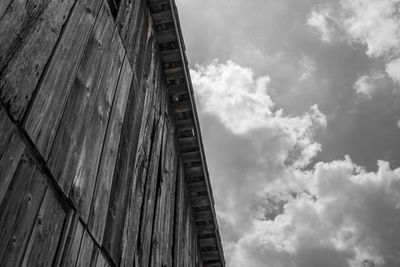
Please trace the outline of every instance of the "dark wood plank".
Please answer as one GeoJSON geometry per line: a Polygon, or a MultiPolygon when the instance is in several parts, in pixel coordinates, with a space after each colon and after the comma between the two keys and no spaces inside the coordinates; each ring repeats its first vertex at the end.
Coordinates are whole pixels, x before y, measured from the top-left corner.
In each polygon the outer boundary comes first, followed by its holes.
{"type": "Polygon", "coordinates": [[[144,198],[143,202],[140,227],[138,241],[141,245],[137,249],[137,255],[135,259],[136,266],[148,266],[150,262],[150,254],[152,231],[153,228],[155,200],[158,187],[158,183],[161,175],[159,168],[160,168],[160,158],[161,148],[166,137],[166,133],[164,126],[164,117],[161,116],[157,124],[154,141],[152,147],[151,156],[148,173],[145,186],[144,198]]]}
{"type": "MultiPolygon", "coordinates": [[[[20,36],[17,36],[18,50],[13,53],[9,50],[8,52],[13,54],[6,67],[2,72],[0,86],[0,92],[2,100],[15,120],[19,121],[27,108],[45,65],[48,61],[55,45],[60,35],[62,27],[66,20],[73,4],[75,0],[66,0],[64,1],[54,0],[49,1],[40,1],[34,4],[26,0],[25,7],[19,7],[27,11],[27,19],[29,19],[31,10],[26,10],[27,8],[37,9],[41,9],[41,5],[49,2],[44,10],[37,19],[37,22],[29,21],[26,22],[27,26],[31,25],[28,36],[21,41],[20,36]]],[[[13,30],[15,25],[6,25],[9,29],[13,30]]],[[[3,40],[8,38],[0,34],[3,40]]],[[[19,2],[14,0],[13,4],[19,2]]],[[[10,7],[10,11],[15,10],[10,7]]]]}
{"type": "Polygon", "coordinates": [[[17,129],[14,125],[9,119],[6,113],[4,108],[0,104],[0,169],[0,205],[2,203],[13,177],[21,158],[23,152],[25,148],[25,146],[21,139],[19,138],[17,133],[17,129]]]}
{"type": "Polygon", "coordinates": [[[50,266],[56,253],[57,245],[59,241],[66,216],[65,212],[55,196],[52,190],[48,189],[46,192],[42,205],[36,218],[34,227],[32,231],[28,245],[23,259],[22,266],[50,266]]]}
{"type": "MultiPolygon", "coordinates": [[[[150,60],[150,75],[146,77],[134,75],[134,77],[138,77],[136,90],[136,94],[132,95],[132,104],[128,103],[128,107],[124,121],[123,132],[117,162],[116,172],[114,177],[106,228],[104,244],[114,259],[118,259],[121,252],[129,254],[123,254],[122,258],[124,262],[120,263],[129,266],[133,265],[133,249],[136,245],[139,213],[143,194],[144,177],[146,177],[151,142],[149,140],[154,127],[153,122],[155,112],[153,107],[157,101],[154,92],[154,82],[157,81],[155,69],[157,69],[154,62],[150,60]]],[[[143,45],[137,46],[139,50],[143,47],[147,47],[150,52],[144,53],[145,57],[149,57],[154,58],[155,47],[153,43],[152,47],[143,45]]]]}
{"type": "Polygon", "coordinates": [[[52,58],[47,71],[44,77],[26,120],[24,126],[30,137],[44,158],[47,159],[51,149],[59,122],[64,108],[88,39],[96,18],[100,5],[103,1],[93,0],[83,0],[77,2],[57,48],[52,58]]]}
{"type": "Polygon", "coordinates": [[[12,1],[13,0],[2,0],[4,1],[0,1],[0,20],[1,20],[3,16],[6,11],[6,10],[12,1]]]}
{"type": "Polygon", "coordinates": [[[174,232],[174,243],[173,266],[177,267],[179,266],[183,266],[183,257],[182,252],[184,239],[183,241],[183,224],[184,202],[185,189],[184,184],[184,174],[183,163],[179,160],[178,169],[178,175],[177,179],[175,208],[176,212],[175,211],[174,232]]]}
{"type": "MultiPolygon", "coordinates": [[[[84,137],[76,169],[76,175],[74,179],[70,196],[77,207],[80,215],[84,222],[87,222],[88,220],[93,193],[96,181],[100,159],[110,115],[113,101],[117,86],[122,87],[125,91],[129,90],[132,77],[129,64],[125,64],[124,69],[122,66],[125,52],[115,32],[113,40],[108,50],[106,57],[104,72],[98,86],[99,87],[92,111],[88,122],[84,127],[84,137]],[[121,77],[121,80],[118,86],[118,78],[121,77]],[[120,75],[122,67],[122,74],[120,75]]],[[[111,27],[105,30],[111,31],[111,27]]]]}
{"type": "Polygon", "coordinates": [[[5,241],[0,243],[0,259],[2,259],[7,250],[8,241],[12,239],[12,233],[13,233],[18,216],[18,212],[23,202],[23,198],[25,193],[28,189],[30,181],[34,173],[35,169],[33,160],[25,155],[23,155],[19,161],[11,183],[8,189],[4,199],[0,207],[0,240],[5,241]]]}
{"type": "MultiPolygon", "coordinates": [[[[91,115],[96,108],[95,103],[105,64],[107,52],[112,37],[113,21],[111,15],[105,5],[103,5],[91,37],[90,37],[79,68],[57,131],[55,139],[48,161],[48,166],[53,175],[64,192],[68,195],[75,177],[80,174],[77,171],[86,152],[84,145],[85,137],[88,133],[87,125],[90,124],[91,115]]],[[[83,194],[78,187],[72,191],[70,196],[73,201],[80,198],[83,194]]],[[[82,177],[82,179],[94,179],[89,177],[82,177]]],[[[76,185],[80,181],[74,181],[76,185]]]]}
{"type": "Polygon", "coordinates": [[[106,267],[110,266],[108,262],[102,253],[99,253],[97,260],[96,267],[106,267]]]}
{"type": "Polygon", "coordinates": [[[64,266],[66,267],[71,266],[75,266],[75,265],[77,261],[80,249],[82,239],[84,230],[83,225],[77,220],[78,216],[76,216],[76,218],[74,226],[71,231],[69,239],[67,240],[67,244],[65,248],[64,253],[61,264],[60,266],[64,266]]]}
{"type": "MultiPolygon", "coordinates": [[[[18,210],[19,211],[13,210],[11,212],[17,215],[14,223],[10,220],[6,222],[8,227],[13,226],[8,238],[1,239],[3,243],[7,244],[6,251],[3,257],[2,256],[1,266],[19,266],[21,262],[29,237],[30,233],[35,222],[35,218],[39,209],[41,203],[47,186],[46,180],[42,174],[36,169],[35,170],[29,182],[29,185],[26,191],[23,195],[19,195],[18,192],[13,192],[13,197],[17,196],[22,201],[18,210]]],[[[29,180],[28,177],[23,176],[16,179],[29,180]]]]}
{"type": "Polygon", "coordinates": [[[75,266],[78,267],[86,267],[91,266],[92,257],[94,249],[94,243],[87,230],[84,230],[78,257],[75,266]]]}
{"type": "MultiPolygon", "coordinates": [[[[108,207],[111,190],[112,182],[117,156],[117,152],[120,140],[125,112],[132,80],[132,71],[128,60],[125,58],[118,87],[112,108],[111,114],[103,149],[99,169],[94,197],[89,220],[89,228],[94,236],[100,244],[102,243],[108,207]]],[[[117,37],[118,41],[122,49],[122,45],[117,37]]]]}
{"type": "Polygon", "coordinates": [[[46,8],[50,1],[51,0],[41,1],[35,4],[26,0],[20,1],[14,0],[11,5],[4,14],[0,22],[0,36],[2,36],[0,43],[0,71],[2,71],[10,60],[19,49],[24,40],[30,33],[32,29],[43,12],[46,8]]]}

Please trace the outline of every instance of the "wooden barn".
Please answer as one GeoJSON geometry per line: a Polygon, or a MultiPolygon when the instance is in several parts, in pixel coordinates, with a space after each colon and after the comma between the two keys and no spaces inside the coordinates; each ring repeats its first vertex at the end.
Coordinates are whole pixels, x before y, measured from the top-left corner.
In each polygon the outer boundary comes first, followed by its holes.
{"type": "Polygon", "coordinates": [[[0,266],[225,266],[223,253],[193,93],[177,10],[174,0],[0,0],[0,266]]]}

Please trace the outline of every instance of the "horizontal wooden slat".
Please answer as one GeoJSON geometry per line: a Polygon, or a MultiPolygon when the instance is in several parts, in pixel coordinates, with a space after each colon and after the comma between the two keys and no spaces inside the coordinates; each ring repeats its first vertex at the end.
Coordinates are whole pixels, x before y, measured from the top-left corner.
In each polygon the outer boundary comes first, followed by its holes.
{"type": "Polygon", "coordinates": [[[184,162],[196,162],[200,161],[200,152],[198,151],[194,151],[192,152],[188,152],[182,153],[182,157],[184,162]]]}
{"type": "Polygon", "coordinates": [[[173,29],[171,30],[161,31],[157,33],[156,37],[157,41],[157,43],[161,44],[162,43],[166,43],[170,42],[175,41],[177,37],[176,38],[175,29],[173,29]]]}
{"type": "Polygon", "coordinates": [[[199,197],[192,197],[190,201],[191,203],[192,208],[199,207],[209,206],[210,204],[210,202],[207,196],[203,196],[199,197]]]}
{"type": "Polygon", "coordinates": [[[181,60],[182,60],[181,57],[180,50],[178,49],[170,49],[172,50],[168,50],[162,51],[160,53],[161,57],[164,63],[169,62],[175,62],[181,60]]]}
{"type": "Polygon", "coordinates": [[[161,12],[153,13],[152,17],[155,25],[166,23],[168,22],[172,22],[173,20],[172,14],[171,10],[166,10],[161,12]]]}
{"type": "Polygon", "coordinates": [[[180,65],[179,67],[165,68],[164,69],[164,73],[167,75],[182,75],[183,77],[184,73],[183,69],[180,65]]]}
{"type": "Polygon", "coordinates": [[[216,245],[216,238],[200,238],[199,241],[201,247],[214,246],[216,245]]]}
{"type": "MultiPolygon", "coordinates": [[[[168,90],[169,94],[176,96],[188,93],[188,91],[186,85],[175,85],[171,86],[168,86],[168,90]]],[[[193,125],[193,119],[192,121],[192,127],[193,125]]]]}
{"type": "Polygon", "coordinates": [[[186,101],[182,101],[184,102],[176,102],[172,104],[172,107],[175,112],[178,113],[189,111],[191,110],[191,107],[190,102],[186,101]]]}
{"type": "Polygon", "coordinates": [[[202,211],[200,212],[196,212],[194,213],[194,217],[196,221],[206,221],[211,220],[213,219],[211,211],[202,211]]]}
{"type": "MultiPolygon", "coordinates": [[[[209,251],[205,252],[201,252],[202,258],[203,256],[203,261],[208,261],[219,260],[220,258],[219,252],[217,251],[209,251]]],[[[208,266],[210,265],[206,265],[204,266],[208,266]]]]}

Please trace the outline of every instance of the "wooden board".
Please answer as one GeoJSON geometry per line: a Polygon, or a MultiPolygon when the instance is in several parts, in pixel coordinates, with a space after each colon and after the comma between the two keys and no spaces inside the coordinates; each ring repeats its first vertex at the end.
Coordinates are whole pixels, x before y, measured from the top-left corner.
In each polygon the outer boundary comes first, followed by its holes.
{"type": "MultiPolygon", "coordinates": [[[[79,175],[78,171],[81,158],[86,152],[84,146],[85,137],[89,132],[87,126],[90,122],[91,116],[93,112],[98,107],[95,107],[96,99],[106,62],[107,57],[107,53],[113,32],[113,23],[112,18],[104,4],[97,19],[95,27],[86,47],[84,54],[70,93],[67,104],[64,111],[58,128],[53,146],[48,161],[48,166],[63,191],[68,195],[72,186],[74,179],[79,175]]],[[[82,193],[78,187],[73,189],[70,197],[74,200],[81,198],[82,193]]],[[[82,177],[82,179],[94,179],[87,177],[82,177]]]]}
{"type": "Polygon", "coordinates": [[[62,261],[60,266],[64,266],[66,267],[71,266],[75,266],[79,253],[82,239],[83,235],[84,229],[83,225],[77,220],[78,217],[76,216],[73,228],[72,228],[68,238],[67,243],[64,250],[64,254],[62,258],[62,261]]]}
{"type": "Polygon", "coordinates": [[[6,52],[5,57],[1,56],[0,66],[6,63],[7,65],[2,71],[0,83],[0,94],[2,100],[15,120],[20,120],[25,112],[44,68],[49,59],[73,4],[74,0],[50,0],[34,3],[27,1],[14,1],[5,16],[0,22],[0,34],[1,38],[0,45],[5,42],[11,46],[8,50],[0,50],[6,52]],[[12,23],[22,23],[21,32],[15,31],[15,27],[10,27],[12,23]],[[7,33],[3,33],[4,27],[7,33]],[[12,56],[9,60],[6,59],[12,56]]]}
{"type": "MultiPolygon", "coordinates": [[[[115,172],[111,194],[105,234],[103,244],[108,250],[114,259],[118,262],[122,250],[126,252],[122,257],[127,265],[133,264],[133,249],[136,245],[138,218],[137,214],[139,214],[144,183],[141,179],[146,175],[151,142],[149,142],[153,126],[154,112],[153,108],[157,103],[154,93],[155,89],[154,85],[150,86],[156,80],[155,75],[155,62],[151,61],[151,75],[144,77],[134,72],[134,82],[135,90],[131,90],[122,132],[121,141],[115,172]]],[[[154,58],[154,53],[148,52],[143,55],[154,58]]],[[[141,49],[146,45],[141,45],[136,48],[141,49]]],[[[148,47],[152,51],[154,51],[154,46],[148,47]]],[[[144,33],[147,39],[147,32],[144,33]]],[[[140,66],[135,66],[136,70],[140,66]]]]}
{"type": "Polygon", "coordinates": [[[132,71],[128,61],[125,57],[120,79],[111,112],[110,119],[107,129],[107,133],[104,142],[98,174],[92,207],[89,220],[89,227],[92,233],[99,243],[102,244],[103,237],[112,183],[117,156],[117,152],[120,140],[124,117],[129,97],[128,98],[131,87],[132,77],[132,71]]]}
{"type": "Polygon", "coordinates": [[[52,190],[48,189],[46,193],[38,214],[35,221],[34,227],[30,236],[27,248],[22,262],[22,266],[49,266],[52,264],[56,251],[59,239],[60,239],[62,230],[66,216],[66,213],[55,196],[52,190]]]}
{"type": "Polygon", "coordinates": [[[0,104],[0,171],[0,205],[1,205],[20,161],[20,159],[25,148],[25,146],[22,141],[18,136],[18,130],[8,117],[4,108],[0,104]]]}
{"type": "Polygon", "coordinates": [[[94,0],[83,0],[77,2],[57,48],[50,62],[48,67],[28,115],[25,121],[25,128],[33,142],[46,161],[50,152],[58,126],[74,80],[88,39],[98,13],[99,8],[102,1],[94,0]]]}
{"type": "Polygon", "coordinates": [[[132,72],[129,65],[126,61],[121,71],[125,52],[116,34],[114,40],[111,44],[108,53],[104,71],[100,82],[97,87],[99,87],[92,111],[88,122],[84,127],[85,134],[76,168],[76,175],[73,182],[72,189],[70,193],[70,197],[77,207],[80,215],[84,222],[87,222],[88,220],[100,159],[110,115],[111,110],[113,107],[113,102],[117,84],[119,88],[118,93],[122,90],[125,92],[129,90],[132,77],[132,72]],[[118,85],[118,77],[120,77],[120,81],[118,85]]]}

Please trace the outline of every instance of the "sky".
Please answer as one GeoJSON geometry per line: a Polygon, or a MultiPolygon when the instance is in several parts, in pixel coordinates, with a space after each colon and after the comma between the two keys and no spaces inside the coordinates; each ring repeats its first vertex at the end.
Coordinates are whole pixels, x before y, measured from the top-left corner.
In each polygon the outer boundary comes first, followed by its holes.
{"type": "Polygon", "coordinates": [[[400,265],[400,0],[176,0],[189,61],[203,138],[226,260],[229,267],[247,266],[252,267],[395,267],[400,265]]]}

